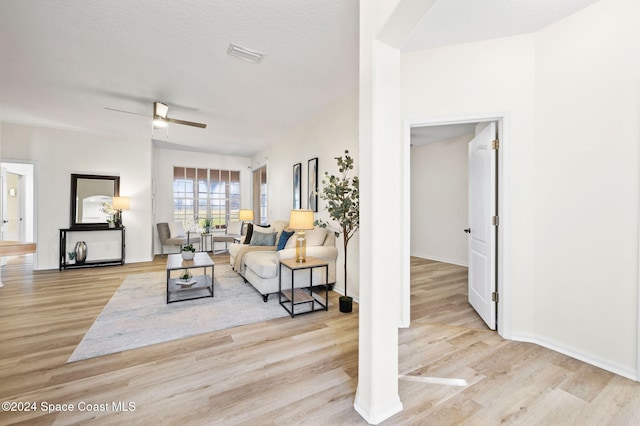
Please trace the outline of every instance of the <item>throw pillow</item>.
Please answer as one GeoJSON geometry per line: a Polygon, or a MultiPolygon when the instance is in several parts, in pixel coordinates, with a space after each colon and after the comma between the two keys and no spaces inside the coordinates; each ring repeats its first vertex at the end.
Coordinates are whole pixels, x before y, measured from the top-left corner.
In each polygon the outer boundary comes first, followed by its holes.
{"type": "Polygon", "coordinates": [[[170,238],[181,238],[185,237],[185,231],[182,222],[170,222],[168,223],[170,234],[170,238]]]}
{"type": "Polygon", "coordinates": [[[305,235],[307,247],[322,246],[326,238],[327,231],[323,228],[316,227],[312,230],[306,231],[305,235]]]}
{"type": "Polygon", "coordinates": [[[244,240],[244,244],[250,244],[252,238],[253,228],[253,224],[249,223],[247,225],[246,231],[246,235],[244,240]]]}
{"type": "Polygon", "coordinates": [[[270,233],[274,231],[270,225],[262,225],[254,224],[254,228],[253,226],[254,232],[270,233]]]}
{"type": "Polygon", "coordinates": [[[277,247],[277,251],[284,249],[289,239],[295,232],[294,231],[288,232],[290,231],[283,230],[280,235],[280,236],[277,247]]]}
{"type": "Polygon", "coordinates": [[[270,233],[255,232],[252,236],[250,244],[252,246],[274,246],[276,241],[276,232],[270,233]]]}

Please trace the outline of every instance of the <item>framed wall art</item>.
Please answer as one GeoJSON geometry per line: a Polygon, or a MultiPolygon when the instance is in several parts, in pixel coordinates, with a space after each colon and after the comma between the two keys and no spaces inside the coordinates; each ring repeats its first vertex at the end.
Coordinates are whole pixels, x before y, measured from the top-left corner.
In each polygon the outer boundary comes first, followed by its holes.
{"type": "Polygon", "coordinates": [[[314,212],[318,212],[318,158],[313,158],[308,161],[308,192],[307,190],[308,198],[308,204],[307,208],[314,212]]]}
{"type": "Polygon", "coordinates": [[[293,209],[301,209],[301,162],[293,165],[293,209]]]}

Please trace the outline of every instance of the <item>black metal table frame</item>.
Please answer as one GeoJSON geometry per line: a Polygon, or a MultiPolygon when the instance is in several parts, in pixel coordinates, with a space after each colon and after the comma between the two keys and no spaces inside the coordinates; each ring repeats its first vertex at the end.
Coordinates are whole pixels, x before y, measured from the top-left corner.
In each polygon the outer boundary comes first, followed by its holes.
{"type": "Polygon", "coordinates": [[[94,227],[86,226],[81,228],[63,228],[59,229],[59,271],[65,269],[95,267],[100,266],[125,265],[126,248],[125,227],[117,227],[113,228],[101,227],[94,227]],[[69,264],[66,260],[67,246],[67,234],[73,232],[91,232],[93,231],[101,232],[108,231],[117,231],[121,233],[120,258],[105,260],[99,260],[87,261],[80,263],[69,264]]]}
{"type": "MultiPolygon", "coordinates": [[[[170,300],[170,294],[173,292],[170,292],[169,288],[171,280],[171,271],[179,270],[177,269],[167,269],[167,289],[166,291],[167,295],[166,300],[167,300],[166,304],[172,303],[190,300],[194,300],[203,298],[214,297],[214,270],[215,264],[211,265],[204,265],[181,267],[180,269],[194,269],[203,268],[204,270],[203,276],[206,281],[207,277],[207,268],[211,267],[211,275],[210,284],[206,287],[199,287],[199,289],[205,289],[209,290],[209,295],[200,296],[187,298],[182,298],[174,300],[170,300]]],[[[175,281],[177,279],[172,279],[175,281]]]]}
{"type": "Polygon", "coordinates": [[[317,303],[326,311],[328,311],[328,294],[329,290],[328,275],[328,261],[321,264],[302,265],[294,269],[285,264],[283,265],[291,271],[291,297],[290,301],[283,301],[282,278],[282,269],[283,263],[279,262],[279,290],[278,294],[279,298],[279,304],[289,313],[292,318],[296,315],[300,315],[318,311],[323,309],[315,309],[315,303],[317,303]],[[309,292],[309,296],[303,300],[295,303],[295,288],[294,284],[295,280],[295,272],[309,269],[309,286],[299,288],[300,290],[307,289],[309,292]],[[325,286],[325,302],[324,304],[314,297],[313,296],[313,268],[322,268],[325,267],[325,284],[317,284],[316,286],[325,286]],[[311,310],[295,314],[295,306],[296,304],[312,303],[312,308],[311,310]],[[285,305],[289,303],[291,304],[291,310],[285,305]]]}

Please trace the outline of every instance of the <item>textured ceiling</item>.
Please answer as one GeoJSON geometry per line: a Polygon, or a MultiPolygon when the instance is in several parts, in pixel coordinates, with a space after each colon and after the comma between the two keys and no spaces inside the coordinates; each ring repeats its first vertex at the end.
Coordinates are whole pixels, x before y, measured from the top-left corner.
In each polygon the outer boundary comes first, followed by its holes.
{"type": "MultiPolygon", "coordinates": [[[[157,145],[234,155],[251,155],[358,86],[358,0],[60,0],[0,0],[0,121],[153,139],[157,145]],[[106,107],[151,115],[154,100],[170,105],[169,117],[207,123],[206,130],[178,125],[152,132],[151,118],[105,110],[106,107]],[[226,55],[230,42],[266,54],[261,64],[251,63],[226,55]]],[[[590,0],[438,0],[403,47],[412,50],[505,36],[536,30],[595,1],[590,0]]]]}
{"type": "Polygon", "coordinates": [[[358,40],[358,2],[354,0],[333,0],[311,1],[289,0],[270,1],[230,0],[171,1],[165,0],[1,0],[0,5],[0,100],[2,121],[152,138],[151,118],[109,111],[105,107],[151,114],[154,100],[170,105],[169,117],[207,123],[205,130],[179,125],[170,125],[168,131],[156,130],[152,137],[164,143],[226,154],[250,155],[357,86],[358,40]],[[254,64],[225,54],[230,42],[266,54],[261,64],[254,64]]]}
{"type": "Polygon", "coordinates": [[[417,50],[522,34],[537,31],[599,0],[438,0],[421,21],[403,47],[403,51],[417,50]]]}

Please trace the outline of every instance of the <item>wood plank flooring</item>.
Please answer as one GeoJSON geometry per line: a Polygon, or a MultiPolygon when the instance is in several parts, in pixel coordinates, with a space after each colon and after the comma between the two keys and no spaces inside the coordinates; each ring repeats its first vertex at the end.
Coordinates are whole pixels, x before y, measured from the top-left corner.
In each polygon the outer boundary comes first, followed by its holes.
{"type": "MultiPolygon", "coordinates": [[[[336,293],[330,292],[330,311],[254,324],[72,363],[65,362],[127,274],[164,270],[165,259],[158,258],[150,263],[80,270],[32,272],[24,257],[11,260],[1,273],[5,287],[0,289],[0,401],[37,402],[36,411],[0,412],[0,425],[134,424],[255,425],[301,424],[318,425],[366,425],[352,408],[357,382],[358,305],[352,314],[339,314],[336,293]],[[74,403],[75,411],[42,412],[45,405],[74,403]],[[81,401],[95,410],[78,410],[81,401]],[[113,403],[130,410],[117,412],[113,403]]],[[[412,258],[412,327],[399,332],[400,375],[409,376],[400,380],[399,390],[405,410],[382,423],[386,425],[472,425],[513,424],[640,425],[640,384],[531,344],[506,341],[487,329],[466,303],[466,268],[412,258]],[[436,385],[431,378],[464,379],[468,386],[436,385]]],[[[215,255],[214,262],[228,264],[228,255],[215,255]]],[[[256,292],[256,303],[263,302],[256,292]]]]}

